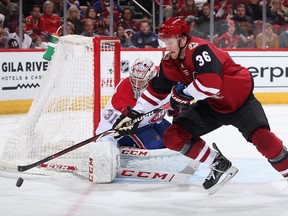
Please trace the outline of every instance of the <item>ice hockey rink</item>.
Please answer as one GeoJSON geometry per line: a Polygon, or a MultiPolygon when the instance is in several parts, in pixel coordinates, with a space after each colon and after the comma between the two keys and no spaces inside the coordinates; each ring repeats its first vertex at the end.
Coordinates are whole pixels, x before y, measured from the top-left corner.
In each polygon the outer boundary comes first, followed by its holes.
{"type": "MultiPolygon", "coordinates": [[[[114,182],[109,184],[93,184],[84,179],[73,175],[58,177],[39,177],[35,178],[27,177],[20,173],[16,177],[10,178],[0,176],[0,211],[2,216],[96,216],[145,216],[149,215],[158,216],[170,216],[175,215],[188,216],[253,216],[260,215],[286,216],[288,212],[288,184],[255,149],[253,145],[245,141],[236,128],[225,126],[204,137],[209,144],[216,142],[224,155],[228,157],[239,170],[238,174],[224,187],[215,194],[209,196],[201,185],[209,171],[208,167],[201,165],[188,182],[179,184],[125,179],[118,179],[114,182]],[[16,187],[16,179],[21,176],[25,179],[21,188],[16,187]]],[[[288,147],[288,105],[265,105],[264,107],[273,131],[283,140],[288,147]]],[[[0,154],[5,143],[14,133],[24,119],[24,115],[2,115],[0,119],[0,154]]]]}

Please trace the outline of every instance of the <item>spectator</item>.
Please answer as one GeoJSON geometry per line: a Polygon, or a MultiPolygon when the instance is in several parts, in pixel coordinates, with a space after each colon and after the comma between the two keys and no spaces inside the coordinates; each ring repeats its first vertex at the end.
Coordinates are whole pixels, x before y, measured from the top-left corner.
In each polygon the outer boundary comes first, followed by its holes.
{"type": "Polygon", "coordinates": [[[139,22],[134,19],[134,12],[131,8],[127,7],[125,7],[122,12],[122,17],[119,21],[118,19],[117,26],[119,26],[120,25],[124,27],[125,30],[128,29],[132,30],[129,32],[135,32],[139,31],[139,22]]]}
{"type": "MultiPolygon", "coordinates": [[[[74,24],[69,21],[67,23],[66,29],[67,35],[72,34],[74,34],[75,30],[75,28],[74,24]]],[[[62,27],[63,29],[63,26],[62,27]]]]}
{"type": "Polygon", "coordinates": [[[186,17],[186,21],[189,23],[190,31],[189,36],[192,36],[205,39],[208,40],[209,40],[209,37],[205,34],[204,33],[199,31],[197,27],[197,22],[198,18],[194,16],[190,15],[186,17]]]}
{"type": "MultiPolygon", "coordinates": [[[[66,35],[74,34],[75,30],[75,27],[73,23],[69,21],[67,21],[66,31],[66,35]]],[[[59,30],[59,35],[62,36],[64,35],[63,28],[64,30],[64,25],[62,25],[60,31],[59,30]]]]}
{"type": "MultiPolygon", "coordinates": [[[[51,0],[51,1],[53,4],[53,13],[60,17],[64,16],[63,15],[63,0],[51,0]]],[[[67,5],[69,4],[68,2],[70,1],[67,1],[67,5]]]]}
{"type": "Polygon", "coordinates": [[[26,32],[26,23],[23,19],[22,25],[21,28],[22,26],[23,37],[21,43],[22,41],[22,45],[20,48],[20,44],[19,39],[20,41],[19,34],[19,25],[16,26],[16,30],[15,32],[8,35],[9,39],[7,43],[9,48],[19,48],[26,49],[31,48],[32,43],[32,39],[26,32]]]}
{"type": "Polygon", "coordinates": [[[146,14],[143,14],[141,18],[141,20],[149,20],[150,18],[150,16],[146,14]]]}
{"type": "Polygon", "coordinates": [[[7,48],[7,46],[8,32],[6,30],[1,27],[1,24],[0,27],[0,49],[3,48],[7,48]]]}
{"type": "Polygon", "coordinates": [[[216,17],[222,20],[226,20],[226,19],[229,15],[233,14],[233,8],[232,4],[227,1],[229,0],[219,0],[219,4],[217,4],[214,6],[214,10],[216,14],[216,17]]]}
{"type": "MultiPolygon", "coordinates": [[[[273,32],[273,26],[271,24],[267,23],[266,22],[265,31],[265,40],[266,38],[265,44],[265,48],[279,48],[279,36],[273,32]]],[[[263,48],[262,43],[263,37],[263,33],[259,33],[256,37],[256,48],[263,48]]]]}
{"type": "Polygon", "coordinates": [[[177,16],[179,10],[183,4],[183,0],[177,1],[179,0],[168,0],[168,5],[167,2],[165,6],[163,2],[164,12],[164,19],[168,19],[168,18],[177,16]]]}
{"type": "Polygon", "coordinates": [[[238,35],[242,35],[241,34],[247,37],[252,37],[252,35],[256,34],[253,28],[254,28],[254,24],[251,18],[246,13],[246,8],[244,4],[239,4],[236,9],[236,13],[233,19],[235,23],[236,28],[236,32],[238,35]]]}
{"type": "Polygon", "coordinates": [[[49,39],[50,35],[54,34],[52,33],[57,33],[57,31],[62,24],[60,17],[53,13],[53,3],[50,1],[45,1],[43,5],[43,14],[40,18],[41,22],[41,25],[43,25],[43,31],[46,32],[47,36],[45,40],[47,42],[49,39]]]}
{"type": "Polygon", "coordinates": [[[254,22],[257,21],[261,21],[262,23],[262,4],[260,4],[260,0],[250,0],[246,7],[246,14],[251,17],[254,22]]]}
{"type": "Polygon", "coordinates": [[[150,24],[148,20],[142,20],[140,23],[140,27],[138,32],[135,33],[132,37],[132,43],[135,47],[140,48],[155,48],[159,47],[158,40],[158,36],[153,32],[151,32],[150,24]]]}
{"type": "Polygon", "coordinates": [[[120,23],[117,28],[116,36],[120,38],[121,46],[122,47],[126,47],[126,48],[130,47],[134,47],[131,41],[132,34],[128,35],[126,31],[125,33],[125,29],[120,23]]]}
{"type": "Polygon", "coordinates": [[[109,35],[109,30],[108,32],[109,24],[105,23],[102,17],[97,16],[97,12],[96,11],[93,7],[89,7],[86,12],[85,20],[87,18],[88,18],[92,20],[94,25],[94,30],[96,34],[101,35],[109,35]]]}
{"type": "Polygon", "coordinates": [[[41,32],[43,31],[43,27],[41,24],[41,18],[40,20],[41,13],[40,9],[41,10],[39,5],[33,5],[31,11],[31,15],[25,18],[27,34],[29,34],[30,37],[33,38],[37,36],[41,36],[41,32]]]}
{"type": "Polygon", "coordinates": [[[214,43],[214,45],[220,48],[240,48],[245,47],[248,42],[249,42],[247,38],[243,35],[238,35],[235,31],[235,24],[233,20],[230,20],[228,23],[228,27],[227,32],[223,34],[219,37],[215,38],[214,43]]]}
{"type": "MultiPolygon", "coordinates": [[[[210,36],[210,13],[211,7],[209,3],[204,3],[202,9],[202,15],[198,17],[198,22],[197,20],[198,26],[198,31],[202,32],[204,33],[206,38],[209,38],[210,36]]],[[[214,29],[213,38],[218,37],[219,33],[221,32],[220,30],[220,26],[219,19],[217,19],[214,15],[214,29]]]]}
{"type": "Polygon", "coordinates": [[[4,22],[4,26],[2,27],[6,28],[10,28],[11,17],[10,4],[10,0],[0,0],[0,14],[3,14],[5,18],[4,22]]]}
{"type": "Polygon", "coordinates": [[[262,7],[259,2],[261,0],[250,0],[250,1],[246,8],[246,12],[249,17],[251,17],[252,20],[255,26],[256,30],[256,34],[260,34],[258,33],[262,32],[262,7]]]}
{"type": "Polygon", "coordinates": [[[86,12],[88,8],[89,7],[93,5],[92,1],[93,2],[96,0],[80,0],[78,1],[83,15],[83,19],[85,16],[86,12]]]}
{"type": "Polygon", "coordinates": [[[87,7],[92,5],[92,2],[94,2],[94,0],[79,0],[79,5],[80,3],[81,7],[83,6],[87,7]]]}
{"type": "Polygon", "coordinates": [[[185,18],[189,15],[197,16],[198,14],[198,8],[195,3],[195,0],[184,0],[184,3],[183,4],[178,11],[177,16],[181,16],[185,18]]]}
{"type": "Polygon", "coordinates": [[[283,31],[279,36],[279,47],[282,48],[288,48],[288,29],[285,30],[287,31],[283,31]]]}
{"type": "Polygon", "coordinates": [[[22,6],[23,6],[23,16],[25,17],[29,17],[27,16],[31,15],[32,7],[35,5],[39,5],[41,8],[43,5],[43,3],[47,0],[31,0],[27,1],[22,1],[25,2],[22,6]]]}
{"type": "Polygon", "coordinates": [[[82,36],[91,37],[97,36],[97,35],[94,30],[94,24],[92,19],[88,18],[84,20],[84,30],[81,34],[82,36]]]}
{"type": "Polygon", "coordinates": [[[42,41],[42,38],[39,36],[34,36],[36,37],[32,38],[32,47],[36,49],[46,49],[47,47],[47,43],[42,41]]]}
{"type": "Polygon", "coordinates": [[[71,22],[74,26],[75,30],[74,29],[74,33],[80,35],[83,31],[83,23],[80,18],[80,13],[78,9],[77,10],[76,6],[72,5],[67,11],[67,21],[71,22]]]}
{"type": "Polygon", "coordinates": [[[91,18],[89,19],[96,20],[97,18],[97,13],[94,7],[90,6],[92,7],[88,7],[88,10],[87,8],[86,13],[83,19],[82,20],[82,21],[86,19],[87,18],[91,18]]]}
{"type": "Polygon", "coordinates": [[[0,13],[0,28],[3,28],[4,27],[5,17],[4,15],[0,13]]]}
{"type": "Polygon", "coordinates": [[[79,1],[73,0],[67,0],[67,9],[69,9],[72,5],[76,7],[80,14],[80,19],[84,18],[84,15],[83,15],[79,1]]]}
{"type": "MultiPolygon", "coordinates": [[[[108,21],[104,19],[110,19],[110,0],[97,0],[93,5],[93,6],[97,13],[97,16],[99,16],[103,18],[106,23],[108,21]]],[[[117,22],[120,18],[121,13],[121,9],[119,5],[118,4],[117,0],[113,0],[114,3],[113,8],[113,19],[116,24],[117,22]]]]}
{"type": "Polygon", "coordinates": [[[268,8],[267,9],[267,22],[272,24],[274,28],[275,32],[275,33],[279,35],[283,30],[284,26],[288,23],[288,8],[287,8],[282,4],[282,0],[271,0],[271,2],[268,8]]]}

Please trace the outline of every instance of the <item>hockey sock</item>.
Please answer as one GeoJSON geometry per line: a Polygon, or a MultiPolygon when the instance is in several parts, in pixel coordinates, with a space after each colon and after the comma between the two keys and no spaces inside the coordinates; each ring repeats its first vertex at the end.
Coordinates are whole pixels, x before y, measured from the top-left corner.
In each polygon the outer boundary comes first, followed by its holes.
{"type": "Polygon", "coordinates": [[[284,147],[281,152],[277,157],[273,159],[269,159],[268,161],[270,162],[274,169],[275,169],[282,174],[285,179],[288,180],[288,153],[286,147],[284,147]]]}
{"type": "Polygon", "coordinates": [[[283,147],[282,141],[273,133],[267,128],[265,127],[261,128],[259,128],[252,132],[252,133],[249,137],[249,138],[256,147],[259,152],[268,159],[276,158],[280,153],[282,151],[283,147]]]}
{"type": "Polygon", "coordinates": [[[209,147],[203,139],[199,138],[198,140],[194,141],[194,142],[190,140],[186,145],[184,145],[180,152],[185,155],[202,163],[204,163],[210,165],[214,160],[217,154],[217,152],[216,152],[209,147]]]}
{"type": "Polygon", "coordinates": [[[288,155],[286,147],[283,146],[282,142],[274,133],[270,132],[268,128],[259,128],[251,134],[249,138],[253,143],[261,154],[266,157],[273,167],[275,169],[279,172],[288,180],[288,155]]]}
{"type": "Polygon", "coordinates": [[[207,145],[205,141],[200,138],[194,141],[192,135],[181,127],[176,124],[172,124],[171,126],[167,128],[164,134],[163,140],[166,147],[172,150],[181,152],[183,154],[195,160],[209,165],[212,164],[212,163],[215,158],[217,154],[217,152],[213,150],[207,145]]]}

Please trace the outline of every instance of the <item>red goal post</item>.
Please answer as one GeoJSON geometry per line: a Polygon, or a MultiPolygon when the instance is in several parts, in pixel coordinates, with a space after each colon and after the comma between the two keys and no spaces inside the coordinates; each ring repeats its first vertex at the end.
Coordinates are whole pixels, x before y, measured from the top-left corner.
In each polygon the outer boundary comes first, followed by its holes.
{"type": "Polygon", "coordinates": [[[116,87],[120,80],[120,50],[121,46],[120,43],[120,39],[116,37],[103,37],[95,37],[93,41],[94,41],[94,83],[95,91],[94,108],[95,112],[94,121],[94,127],[95,131],[101,118],[101,112],[98,110],[102,110],[109,99],[111,95],[110,93],[107,98],[105,94],[101,95],[101,91],[97,90],[109,87],[116,87]],[[102,71],[105,65],[105,55],[103,59],[102,55],[109,52],[114,54],[114,77],[104,78],[106,77],[101,77],[102,71]]]}

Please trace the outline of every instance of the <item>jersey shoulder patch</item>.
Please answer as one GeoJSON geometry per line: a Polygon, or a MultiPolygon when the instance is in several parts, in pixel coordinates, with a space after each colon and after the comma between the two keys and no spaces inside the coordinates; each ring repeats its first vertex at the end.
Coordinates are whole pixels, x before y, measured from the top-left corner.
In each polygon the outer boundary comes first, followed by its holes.
{"type": "Polygon", "coordinates": [[[191,50],[195,48],[200,44],[195,42],[191,42],[188,44],[188,48],[191,50]]]}

